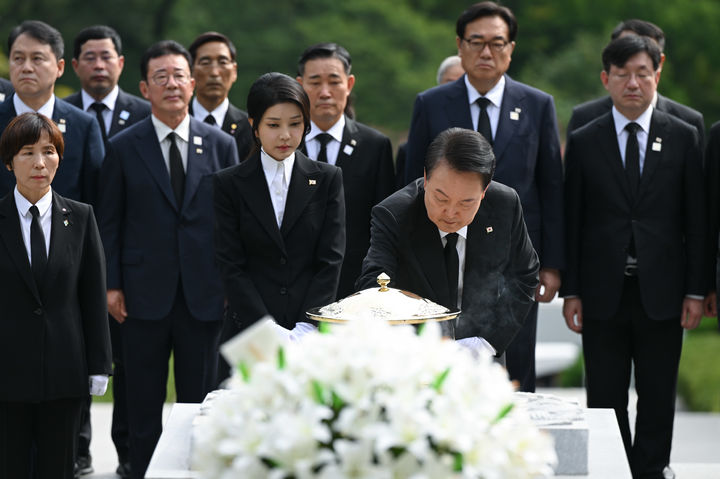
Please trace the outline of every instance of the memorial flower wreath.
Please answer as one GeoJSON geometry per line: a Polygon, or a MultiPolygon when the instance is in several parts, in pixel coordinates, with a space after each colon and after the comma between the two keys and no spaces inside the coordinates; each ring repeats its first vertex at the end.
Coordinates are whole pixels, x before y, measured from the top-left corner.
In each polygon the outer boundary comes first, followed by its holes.
{"type": "Polygon", "coordinates": [[[334,478],[485,478],[533,478],[551,475],[556,458],[551,438],[540,432],[521,408],[513,407],[513,389],[503,369],[484,354],[477,359],[450,340],[443,340],[436,323],[427,324],[417,335],[413,327],[356,321],[304,336],[300,342],[282,342],[273,323],[268,320],[253,327],[237,340],[234,348],[238,366],[226,389],[217,394],[193,430],[193,466],[203,478],[266,478],[275,479],[334,478]]]}

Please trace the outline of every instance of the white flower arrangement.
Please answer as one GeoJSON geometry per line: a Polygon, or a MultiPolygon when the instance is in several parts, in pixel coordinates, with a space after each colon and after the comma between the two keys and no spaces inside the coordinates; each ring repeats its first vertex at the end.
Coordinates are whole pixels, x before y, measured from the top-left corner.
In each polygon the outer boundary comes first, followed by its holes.
{"type": "Polygon", "coordinates": [[[412,327],[387,325],[382,322],[353,321],[348,324],[333,326],[329,332],[310,333],[299,342],[268,340],[269,322],[247,332],[244,343],[257,350],[265,342],[276,349],[272,360],[241,361],[227,388],[213,400],[204,418],[195,427],[193,441],[193,467],[206,479],[407,478],[417,479],[480,478],[489,479],[532,478],[552,475],[556,457],[551,438],[538,430],[521,408],[514,408],[512,387],[504,370],[483,353],[475,360],[468,351],[441,337],[438,325],[430,322],[418,335],[412,327]]]}

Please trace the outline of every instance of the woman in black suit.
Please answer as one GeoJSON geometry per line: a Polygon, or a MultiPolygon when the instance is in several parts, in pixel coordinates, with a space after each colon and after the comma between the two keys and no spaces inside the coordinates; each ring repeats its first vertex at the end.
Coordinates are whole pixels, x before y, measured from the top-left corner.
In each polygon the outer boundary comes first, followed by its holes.
{"type": "MultiPolygon", "coordinates": [[[[313,307],[325,305],[335,300],[345,245],[345,217],[341,170],[331,165],[310,160],[299,149],[310,126],[309,100],[301,85],[294,79],[279,73],[268,73],[257,79],[250,89],[247,102],[249,119],[256,142],[255,152],[243,163],[219,172],[215,178],[216,259],[221,271],[228,303],[223,339],[228,339],[267,314],[272,316],[279,325],[291,330],[305,321],[305,312],[313,307]]],[[[220,379],[228,376],[227,364],[221,360],[220,379]]]]}
{"type": "Polygon", "coordinates": [[[16,187],[0,201],[0,363],[0,478],[29,478],[31,465],[39,479],[72,478],[75,446],[81,405],[88,394],[104,395],[111,363],[106,300],[104,256],[92,208],[88,205],[64,198],[52,191],[51,184],[60,162],[64,147],[62,133],[52,121],[38,113],[26,113],[15,118],[4,131],[0,140],[0,158],[16,179],[16,187]]]}

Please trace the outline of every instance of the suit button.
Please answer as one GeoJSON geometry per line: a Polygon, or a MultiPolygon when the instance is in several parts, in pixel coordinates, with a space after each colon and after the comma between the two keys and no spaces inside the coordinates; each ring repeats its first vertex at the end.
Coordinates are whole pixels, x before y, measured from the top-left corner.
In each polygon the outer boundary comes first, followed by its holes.
{"type": "Polygon", "coordinates": [[[33,311],[33,312],[35,315],[39,315],[38,316],[43,314],[43,312],[42,308],[38,308],[33,311]]]}
{"type": "Polygon", "coordinates": [[[285,265],[287,263],[287,259],[285,257],[281,257],[280,259],[280,263],[281,265],[285,265]]]}
{"type": "Polygon", "coordinates": [[[287,289],[285,287],[281,287],[279,293],[282,295],[286,295],[287,293],[287,289]]]}

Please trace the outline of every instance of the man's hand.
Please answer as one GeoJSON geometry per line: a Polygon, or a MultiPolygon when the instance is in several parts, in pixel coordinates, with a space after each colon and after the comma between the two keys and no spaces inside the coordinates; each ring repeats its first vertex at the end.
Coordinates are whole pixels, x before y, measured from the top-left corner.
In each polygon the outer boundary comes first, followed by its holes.
{"type": "Polygon", "coordinates": [[[127,316],[124,295],[122,289],[109,289],[107,292],[107,296],[108,310],[111,315],[118,323],[122,324],[125,320],[127,316]]]}
{"type": "Polygon", "coordinates": [[[683,302],[681,317],[681,326],[685,329],[689,330],[694,329],[699,325],[702,318],[703,306],[703,301],[698,299],[694,299],[686,297],[683,302]]]}
{"type": "Polygon", "coordinates": [[[554,298],[561,284],[560,270],[548,268],[540,269],[539,276],[539,284],[536,290],[535,299],[539,302],[549,303],[554,298]]]}
{"type": "Polygon", "coordinates": [[[582,332],[582,324],[583,320],[582,307],[582,303],[580,298],[565,298],[563,305],[563,315],[567,325],[570,329],[578,334],[582,332]]]}
{"type": "Polygon", "coordinates": [[[715,291],[711,291],[705,298],[703,303],[704,315],[708,317],[715,317],[718,315],[717,308],[717,295],[715,291]]]}

